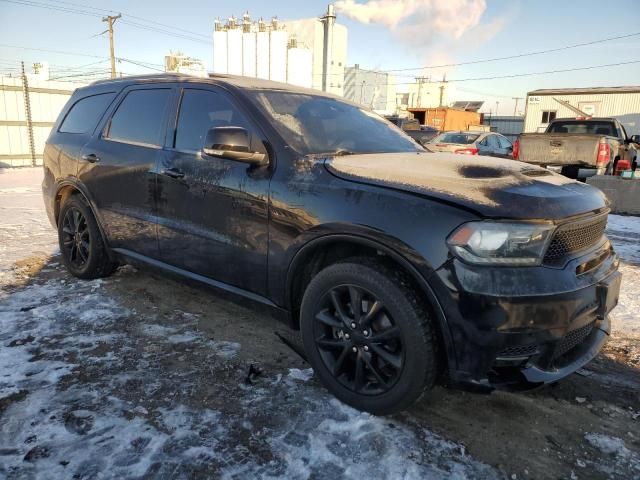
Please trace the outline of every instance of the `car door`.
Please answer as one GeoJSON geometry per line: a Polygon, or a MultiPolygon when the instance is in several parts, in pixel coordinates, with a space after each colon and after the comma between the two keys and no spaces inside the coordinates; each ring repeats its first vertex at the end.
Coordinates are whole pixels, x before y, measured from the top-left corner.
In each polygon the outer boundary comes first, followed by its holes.
{"type": "Polygon", "coordinates": [[[476,146],[478,149],[478,154],[481,155],[492,155],[492,149],[490,148],[489,141],[490,135],[485,135],[480,138],[480,139],[476,141],[476,146]]]}
{"type": "Polygon", "coordinates": [[[512,158],[513,150],[513,146],[511,142],[505,137],[501,135],[495,135],[499,146],[499,150],[497,152],[497,156],[504,158],[512,158]]]}
{"type": "Polygon", "coordinates": [[[150,257],[158,258],[158,247],[155,218],[156,208],[155,192],[156,184],[155,167],[164,142],[169,102],[173,91],[170,86],[131,86],[122,92],[100,130],[84,147],[78,171],[80,181],[87,187],[96,206],[99,217],[105,230],[111,247],[125,249],[150,257]]]}
{"type": "Polygon", "coordinates": [[[173,134],[168,136],[159,168],[158,183],[158,232],[161,260],[167,264],[259,294],[266,294],[268,238],[268,192],[272,169],[268,166],[260,167],[227,158],[211,157],[203,153],[204,139],[208,130],[215,127],[232,126],[245,128],[250,133],[252,150],[267,153],[260,129],[224,90],[214,86],[186,87],[181,90],[173,126],[173,134]]]}

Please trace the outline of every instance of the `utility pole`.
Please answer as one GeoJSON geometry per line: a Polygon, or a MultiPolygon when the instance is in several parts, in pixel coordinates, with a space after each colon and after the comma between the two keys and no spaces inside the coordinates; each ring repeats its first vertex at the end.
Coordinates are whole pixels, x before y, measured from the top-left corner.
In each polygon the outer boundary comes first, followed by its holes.
{"type": "Polygon", "coordinates": [[[517,108],[519,100],[523,99],[521,98],[523,97],[512,97],[512,98],[515,102],[514,108],[514,112],[513,116],[516,116],[517,114],[517,108]]]}
{"type": "Polygon", "coordinates": [[[496,106],[495,115],[498,116],[498,111],[499,103],[501,102],[497,101],[496,102],[496,106]]]}
{"type": "Polygon", "coordinates": [[[33,125],[29,90],[28,79],[25,72],[24,62],[22,60],[21,65],[21,77],[23,89],[23,94],[25,110],[25,114],[27,125],[27,135],[32,166],[36,166],[36,157],[33,130],[33,125]]]}
{"type": "Polygon", "coordinates": [[[444,90],[446,85],[446,72],[443,76],[442,85],[438,88],[440,89],[439,106],[442,107],[443,105],[444,90]]]}
{"type": "Polygon", "coordinates": [[[111,78],[115,78],[116,76],[115,62],[114,43],[114,39],[113,26],[116,20],[120,18],[123,15],[119,14],[115,16],[109,16],[102,18],[102,21],[108,23],[108,28],[110,48],[111,72],[111,78]]]}

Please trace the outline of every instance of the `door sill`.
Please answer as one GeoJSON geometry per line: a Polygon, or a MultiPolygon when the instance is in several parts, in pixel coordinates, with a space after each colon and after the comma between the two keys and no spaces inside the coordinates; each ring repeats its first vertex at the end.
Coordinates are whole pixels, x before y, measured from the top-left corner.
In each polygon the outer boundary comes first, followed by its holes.
{"type": "Polygon", "coordinates": [[[129,250],[121,248],[112,248],[114,252],[128,259],[148,265],[165,271],[174,274],[205,284],[214,288],[244,299],[248,299],[257,303],[275,310],[279,311],[278,318],[282,315],[288,316],[288,312],[284,309],[278,306],[269,299],[263,296],[226,283],[209,278],[180,268],[129,250]]]}

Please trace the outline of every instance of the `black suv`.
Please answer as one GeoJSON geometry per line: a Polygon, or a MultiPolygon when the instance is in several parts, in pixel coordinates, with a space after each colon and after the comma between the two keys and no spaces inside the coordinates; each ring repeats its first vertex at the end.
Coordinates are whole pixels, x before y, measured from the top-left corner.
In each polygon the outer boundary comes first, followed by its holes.
{"type": "Polygon", "coordinates": [[[500,159],[427,152],[391,123],[362,107],[324,93],[256,79],[220,75],[205,79],[166,74],[97,82],[74,93],[53,128],[45,149],[43,191],[48,215],[57,229],[64,263],[73,276],[88,279],[110,275],[121,261],[142,263],[200,281],[269,308],[300,331],[307,358],[325,387],[346,403],[380,415],[406,408],[439,379],[483,389],[500,388],[519,389],[556,381],[581,367],[598,353],[610,330],[607,315],[617,302],[620,283],[618,259],[604,233],[608,214],[607,200],[599,190],[530,165],[500,159]]]}

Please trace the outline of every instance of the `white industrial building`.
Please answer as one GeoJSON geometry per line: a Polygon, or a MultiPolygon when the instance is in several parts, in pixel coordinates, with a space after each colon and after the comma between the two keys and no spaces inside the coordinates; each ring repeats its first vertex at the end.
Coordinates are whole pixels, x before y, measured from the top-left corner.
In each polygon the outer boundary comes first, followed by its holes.
{"type": "Polygon", "coordinates": [[[333,5],[329,5],[326,12],[322,17],[297,20],[284,21],[283,24],[291,37],[296,39],[297,45],[303,45],[312,51],[312,88],[318,89],[342,96],[344,92],[344,80],[347,56],[347,27],[336,22],[336,15],[333,5]]]}
{"type": "Polygon", "coordinates": [[[335,23],[336,17],[331,4],[323,17],[281,22],[275,16],[268,23],[261,19],[254,22],[246,12],[241,21],[232,16],[224,23],[218,19],[214,22],[213,43],[213,72],[269,79],[326,91],[342,95],[346,57],[347,28],[335,23]]]}
{"type": "Polygon", "coordinates": [[[166,72],[172,72],[203,77],[203,78],[209,76],[203,63],[201,60],[190,57],[180,52],[170,52],[165,58],[164,64],[166,72]]]}
{"type": "Polygon", "coordinates": [[[524,133],[539,132],[545,130],[549,122],[556,118],[562,118],[582,116],[605,117],[615,117],[624,125],[628,134],[640,134],[640,86],[633,86],[629,87],[605,87],[587,88],[545,89],[532,91],[527,94],[524,127],[524,133]]]}
{"type": "Polygon", "coordinates": [[[371,70],[363,69],[357,64],[352,67],[347,67],[345,71],[344,82],[344,98],[363,105],[383,115],[393,115],[397,113],[396,96],[396,82],[394,76],[388,73],[371,70]]]}

